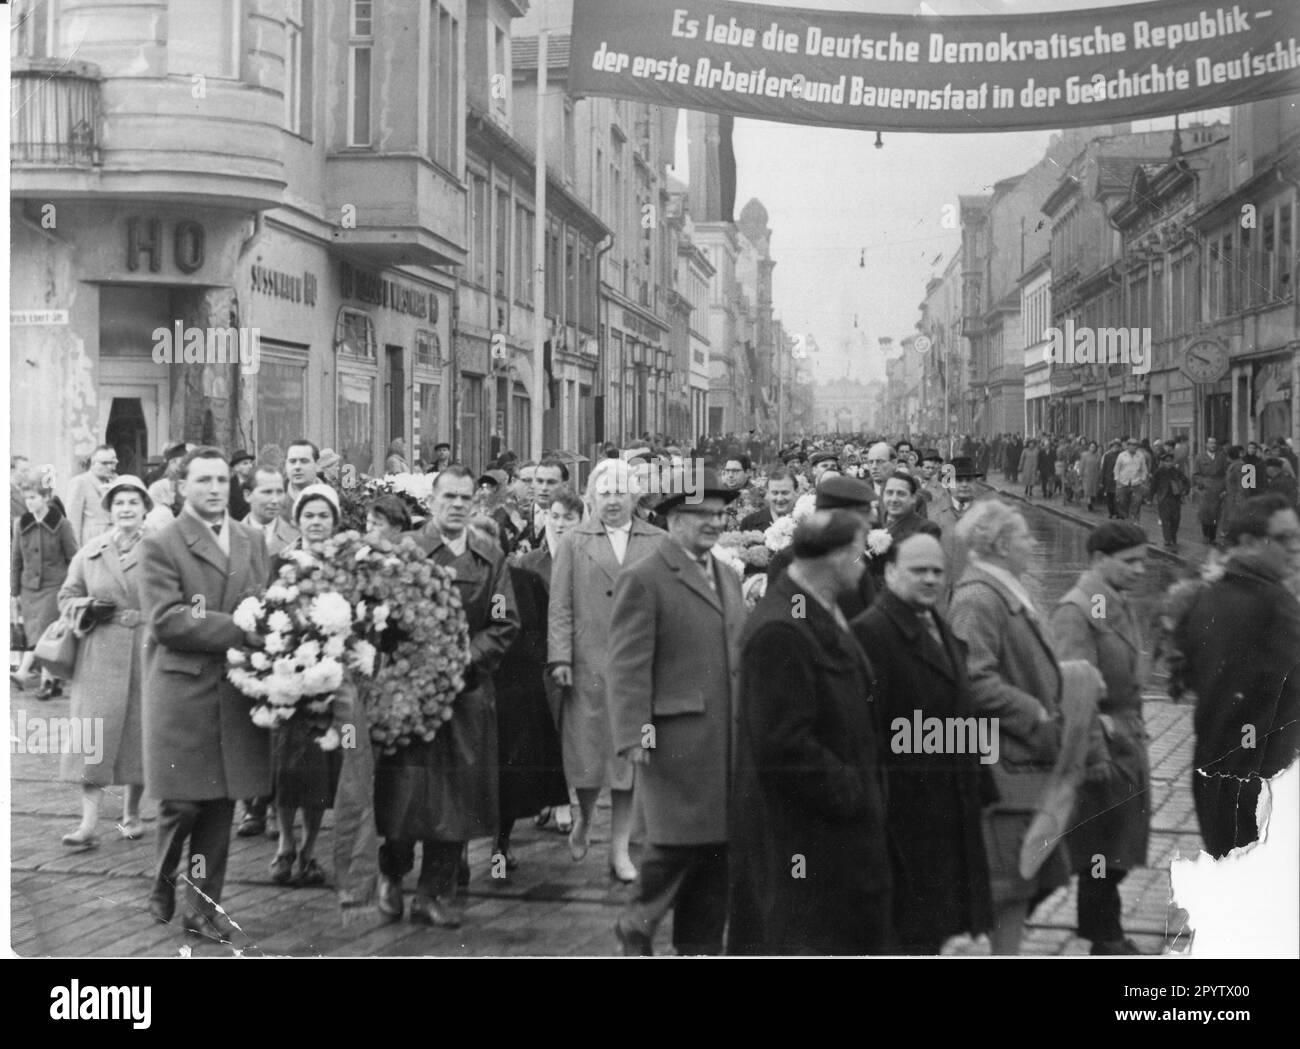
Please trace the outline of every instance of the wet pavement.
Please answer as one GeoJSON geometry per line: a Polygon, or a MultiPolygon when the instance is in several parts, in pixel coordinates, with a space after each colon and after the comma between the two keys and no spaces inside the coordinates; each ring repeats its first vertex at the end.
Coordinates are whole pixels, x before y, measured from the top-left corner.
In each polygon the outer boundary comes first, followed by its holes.
{"type": "MultiPolygon", "coordinates": [[[[465,896],[465,925],[456,932],[381,922],[372,910],[352,915],[345,925],[331,888],[286,888],[271,882],[268,867],[276,847],[271,839],[233,839],[223,906],[248,938],[239,949],[186,938],[177,926],[158,926],[147,917],[146,900],[155,844],[154,807],[146,798],[147,835],[140,841],[123,841],[113,827],[120,814],[120,790],[110,789],[104,803],[97,849],[74,854],[60,844],[60,836],[75,828],[80,812],[79,787],[57,781],[57,756],[13,753],[11,839],[12,950],[24,956],[299,956],[442,955],[455,956],[617,954],[612,925],[629,892],[608,875],[609,810],[602,798],[588,857],[573,863],[563,836],[524,820],[516,825],[513,850],[521,863],[507,879],[491,877],[488,840],[471,843],[472,878],[465,896]]],[[[1190,796],[1191,707],[1170,703],[1157,674],[1144,694],[1151,745],[1153,830],[1148,868],[1134,872],[1121,884],[1125,929],[1143,951],[1154,953],[1186,947],[1185,915],[1170,906],[1168,866],[1175,856],[1195,857],[1200,843],[1190,796]]],[[[1040,545],[1028,582],[1032,596],[1045,611],[1071,586],[1085,563],[1086,529],[1046,507],[1028,506],[1024,512],[1040,545]]],[[[1075,897],[1073,886],[1054,893],[1032,916],[1023,955],[1087,954],[1088,944],[1074,936],[1075,897]]],[[[1164,556],[1152,556],[1143,586],[1135,595],[1140,623],[1150,624],[1159,595],[1187,566],[1164,556]]],[[[30,693],[12,691],[10,718],[68,715],[67,698],[38,702],[30,693]]],[[[317,854],[328,869],[332,847],[328,815],[317,854]]],[[[666,922],[656,940],[656,953],[670,953],[671,929],[666,922]]],[[[1144,640],[1148,652],[1154,635],[1149,629],[1144,640]]]]}

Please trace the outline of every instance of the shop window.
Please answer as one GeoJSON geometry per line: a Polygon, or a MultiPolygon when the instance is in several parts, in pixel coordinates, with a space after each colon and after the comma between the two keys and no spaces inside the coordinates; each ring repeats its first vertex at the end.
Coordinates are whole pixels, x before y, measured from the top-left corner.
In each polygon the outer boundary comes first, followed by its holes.
{"type": "Polygon", "coordinates": [[[263,355],[257,376],[256,419],[257,450],[260,454],[273,445],[285,452],[291,441],[308,431],[305,408],[307,403],[307,348],[277,347],[262,339],[263,355]]]}
{"type": "Polygon", "coordinates": [[[353,467],[358,474],[370,474],[374,451],[373,430],[374,379],[366,376],[342,372],[338,376],[337,421],[337,449],[345,464],[353,467]]]}
{"type": "Polygon", "coordinates": [[[440,388],[438,384],[420,382],[416,386],[415,416],[413,420],[413,427],[418,458],[426,466],[434,461],[434,446],[440,441],[440,388]]]}
{"type": "Polygon", "coordinates": [[[167,73],[189,76],[198,74],[211,77],[237,79],[240,73],[239,62],[240,34],[239,28],[240,0],[167,0],[167,73]]]}

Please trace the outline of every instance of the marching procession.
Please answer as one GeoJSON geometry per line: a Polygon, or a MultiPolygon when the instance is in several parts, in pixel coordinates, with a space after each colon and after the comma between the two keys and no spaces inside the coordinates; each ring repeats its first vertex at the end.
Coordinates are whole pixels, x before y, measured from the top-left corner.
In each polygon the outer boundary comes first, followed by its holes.
{"type": "MultiPolygon", "coordinates": [[[[1300,715],[1300,529],[1293,488],[1251,490],[1231,448],[1217,490],[1198,485],[1201,521],[1217,498],[1209,560],[1170,588],[1153,623],[1133,603],[1152,541],[1140,519],[1149,496],[1163,524],[1193,480],[1164,455],[1132,446],[1109,466],[1125,505],[1087,532],[1087,566],[1053,608],[1032,596],[1027,574],[1037,544],[1020,508],[985,485],[991,455],[1013,490],[1026,455],[1007,434],[991,449],[945,437],[821,436],[788,445],[702,437],[693,449],[647,435],[582,466],[548,453],[528,463],[505,451],[479,476],[443,453],[412,471],[397,441],[379,478],[358,477],[307,438],[259,454],[176,444],[147,478],[117,474],[114,447],[102,445],[61,492],[26,458],[11,459],[13,685],[41,702],[68,693],[73,720],[101,726],[95,745],[60,755],[59,778],[82,787],[81,820],[60,837],[68,853],[99,848],[105,792],[123,797],[115,835],[154,851],[146,912],[191,936],[229,944],[248,931],[221,903],[233,838],[266,840],[265,876],[285,889],[332,885],[344,909],[375,907],[381,919],[453,931],[464,924],[469,842],[490,840],[492,878],[517,870],[511,831],[520,819],[561,830],[573,863],[601,862],[628,893],[608,943],[624,955],[649,955],[667,918],[677,955],[937,955],[966,940],[1014,956],[1036,906],[1077,877],[1077,930],[1095,956],[1139,953],[1121,922],[1121,881],[1149,861],[1151,770],[1142,698],[1158,659],[1174,701],[1195,703],[1194,807],[1205,849],[1216,858],[1253,842],[1262,783],[1295,761],[1300,715]],[[609,851],[592,849],[597,804],[609,792],[609,851]],[[1161,487],[1152,459],[1184,481],[1161,487]]],[[[1044,435],[1040,447],[1076,446],[1068,467],[1097,449],[1044,435]]]]}

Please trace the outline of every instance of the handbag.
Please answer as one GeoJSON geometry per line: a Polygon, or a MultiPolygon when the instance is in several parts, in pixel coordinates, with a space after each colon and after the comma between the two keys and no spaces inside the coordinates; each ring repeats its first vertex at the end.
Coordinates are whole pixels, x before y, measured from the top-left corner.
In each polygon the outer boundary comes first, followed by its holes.
{"type": "Polygon", "coordinates": [[[21,622],[15,620],[10,623],[10,652],[25,652],[29,647],[24,626],[21,622]]]}
{"type": "Polygon", "coordinates": [[[35,662],[43,667],[54,677],[62,679],[70,679],[74,673],[78,649],[78,642],[70,622],[67,616],[61,616],[48,626],[37,642],[34,651],[35,662]]]}

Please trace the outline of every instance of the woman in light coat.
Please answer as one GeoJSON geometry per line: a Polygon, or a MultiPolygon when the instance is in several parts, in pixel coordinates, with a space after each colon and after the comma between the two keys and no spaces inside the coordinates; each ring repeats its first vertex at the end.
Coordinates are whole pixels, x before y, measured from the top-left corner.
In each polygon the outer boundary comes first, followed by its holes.
{"type": "Polygon", "coordinates": [[[633,770],[630,762],[616,754],[606,696],[606,671],[615,582],[622,570],[654,551],[665,533],[632,514],[641,492],[635,473],[621,460],[607,459],[596,465],[588,481],[587,495],[593,511],[589,518],[557,542],[551,581],[548,632],[548,660],[553,681],[565,691],[560,706],[560,733],[566,783],[577,793],[579,805],[569,836],[571,855],[576,862],[586,857],[596,800],[602,788],[611,788],[612,818],[610,866],[614,876],[626,883],[637,876],[629,854],[632,817],[633,770]]]}
{"type": "Polygon", "coordinates": [[[1097,442],[1090,441],[1085,451],[1081,453],[1079,461],[1079,468],[1082,481],[1082,491],[1087,503],[1087,509],[1092,512],[1100,487],[1100,465],[1101,459],[1097,442]]]}
{"type": "MultiPolygon", "coordinates": [[[[22,478],[18,486],[28,510],[13,525],[11,552],[11,620],[16,621],[20,610],[28,645],[17,672],[10,674],[11,681],[19,688],[26,688],[34,659],[34,648],[44,632],[59,616],[58,592],[66,577],[77,547],[74,531],[43,473],[32,471],[22,478]]],[[[44,700],[61,693],[61,684],[42,667],[36,699],[44,700]]]]}
{"type": "Polygon", "coordinates": [[[139,599],[140,543],[152,502],[141,479],[123,474],[108,488],[101,502],[110,519],[109,531],[93,538],[75,555],[57,598],[61,614],[81,605],[77,634],[89,629],[79,641],[76,666],[70,685],[71,715],[73,725],[95,725],[94,735],[82,739],[95,745],[61,755],[60,779],[83,785],[82,818],[78,828],[61,839],[69,848],[88,849],[96,844],[95,833],[104,786],[124,786],[124,798],[118,831],[124,839],[136,840],[145,832],[139,811],[144,781],[142,750],[142,648],[144,633],[139,599]]]}

